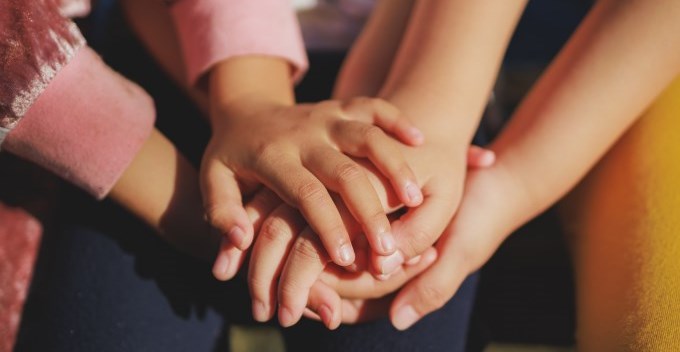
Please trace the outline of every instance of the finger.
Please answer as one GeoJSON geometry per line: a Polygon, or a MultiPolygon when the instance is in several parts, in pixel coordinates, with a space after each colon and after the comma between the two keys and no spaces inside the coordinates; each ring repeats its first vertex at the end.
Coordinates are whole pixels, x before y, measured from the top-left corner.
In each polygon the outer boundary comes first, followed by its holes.
{"type": "Polygon", "coordinates": [[[453,297],[455,293],[467,275],[467,271],[462,270],[462,264],[449,256],[442,256],[439,261],[434,264],[426,271],[408,283],[400,290],[392,304],[390,311],[391,320],[396,329],[405,330],[411,326],[426,315],[440,308],[453,297]]]}
{"type": "Polygon", "coordinates": [[[392,275],[384,280],[377,280],[369,273],[365,272],[357,274],[342,272],[342,269],[329,267],[320,275],[320,280],[324,282],[342,297],[349,299],[371,299],[380,298],[393,292],[429,268],[437,260],[437,252],[434,248],[430,248],[421,255],[421,259],[418,263],[401,267],[392,275]]]}
{"type": "MultiPolygon", "coordinates": [[[[391,227],[389,221],[377,194],[363,169],[349,157],[330,148],[312,152],[303,161],[305,166],[331,190],[340,194],[348,210],[361,226],[373,250],[379,254],[386,255],[393,253],[396,249],[396,243],[394,237],[390,231],[391,227]]],[[[319,237],[325,242],[323,236],[319,237]]]]}
{"type": "Polygon", "coordinates": [[[298,322],[307,303],[310,290],[321,274],[329,260],[317,236],[312,232],[310,228],[306,228],[296,240],[287,259],[280,277],[278,290],[279,310],[278,314],[280,324],[284,327],[288,327],[293,325],[298,322]]]}
{"type": "MultiPolygon", "coordinates": [[[[235,246],[227,239],[223,237],[218,254],[213,267],[213,273],[216,278],[221,281],[226,281],[234,277],[240,268],[246,256],[246,252],[235,246]]],[[[248,203],[245,208],[247,214],[256,231],[258,231],[262,222],[281,202],[275,194],[266,188],[258,192],[248,203]]],[[[246,241],[245,247],[250,247],[253,237],[249,236],[246,241]]]]}
{"type": "MultiPolygon", "coordinates": [[[[267,188],[262,188],[246,203],[245,210],[254,229],[254,233],[258,233],[264,221],[270,213],[280,206],[283,202],[274,192],[267,188]]],[[[250,242],[248,248],[252,243],[252,237],[250,237],[250,242]]]]}
{"type": "Polygon", "coordinates": [[[209,223],[229,239],[236,247],[244,249],[244,245],[253,235],[253,229],[246,212],[242,204],[242,199],[240,189],[234,173],[222,163],[214,161],[209,161],[201,170],[200,179],[202,196],[207,219],[209,223]]]}
{"type": "Polygon", "coordinates": [[[408,206],[414,207],[420,205],[423,200],[423,196],[414,173],[408,164],[398,144],[378,127],[357,121],[340,121],[333,130],[334,140],[342,151],[356,157],[364,157],[369,159],[383,175],[387,178],[402,202],[408,206]]]}
{"type": "Polygon", "coordinates": [[[491,150],[483,148],[473,145],[471,145],[468,151],[467,157],[467,161],[468,167],[473,168],[484,168],[492,166],[495,162],[496,157],[494,152],[491,150]]]}
{"type": "MultiPolygon", "coordinates": [[[[317,315],[328,329],[333,330],[340,326],[342,315],[342,305],[340,296],[329,287],[319,280],[311,288],[307,305],[307,308],[317,315]]],[[[305,316],[314,317],[307,313],[303,313],[305,316]]]]}
{"type": "Polygon", "coordinates": [[[221,242],[220,248],[213,266],[212,272],[215,278],[221,281],[226,281],[232,279],[238,272],[245,258],[246,253],[235,246],[227,239],[223,238],[221,242]]]}
{"type": "Polygon", "coordinates": [[[375,300],[348,300],[344,299],[341,301],[342,307],[342,323],[353,324],[379,319],[388,315],[391,301],[390,296],[375,300]]]}
{"type": "Polygon", "coordinates": [[[333,261],[338,265],[345,266],[352,264],[355,258],[355,254],[347,231],[336,207],[326,187],[311,173],[299,164],[283,160],[276,162],[264,162],[258,166],[259,172],[266,178],[262,181],[278,194],[285,201],[300,210],[310,226],[323,240],[324,245],[333,261]]]}
{"type": "Polygon", "coordinates": [[[436,194],[427,195],[422,205],[416,208],[411,208],[404,216],[392,223],[393,231],[397,239],[398,250],[390,256],[379,256],[373,255],[371,259],[374,270],[383,275],[388,275],[408,260],[420,254],[426,249],[432,246],[441,235],[452,217],[458,204],[458,198],[455,194],[456,190],[450,189],[451,185],[445,182],[434,189],[439,189],[436,194]]]}
{"type": "Polygon", "coordinates": [[[253,247],[248,273],[248,284],[252,300],[252,308],[254,319],[261,322],[271,319],[275,311],[277,282],[286,258],[295,238],[305,227],[304,220],[297,210],[283,203],[269,215],[263,224],[253,247]]]}
{"type": "Polygon", "coordinates": [[[416,146],[424,143],[424,134],[410,121],[402,114],[398,108],[383,99],[359,97],[351,100],[345,105],[345,111],[350,114],[360,114],[369,115],[372,119],[368,121],[395,136],[404,143],[416,146]]]}

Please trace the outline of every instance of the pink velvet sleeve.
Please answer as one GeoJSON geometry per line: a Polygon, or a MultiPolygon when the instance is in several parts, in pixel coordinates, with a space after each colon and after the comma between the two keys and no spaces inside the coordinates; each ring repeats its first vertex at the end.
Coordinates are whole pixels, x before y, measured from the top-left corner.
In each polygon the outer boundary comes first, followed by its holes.
{"type": "Polygon", "coordinates": [[[293,76],[296,81],[306,72],[308,64],[300,29],[291,0],[178,0],[170,8],[180,39],[186,65],[189,83],[193,84],[215,64],[231,57],[250,55],[259,55],[279,57],[288,61],[293,68],[293,76]]]}
{"type": "Polygon", "coordinates": [[[119,75],[106,66],[95,52],[84,46],[77,52],[72,60],[62,68],[30,108],[16,127],[9,132],[2,146],[6,150],[40,165],[100,198],[106,195],[132,160],[150,134],[155,117],[153,101],[142,89],[119,75]]]}

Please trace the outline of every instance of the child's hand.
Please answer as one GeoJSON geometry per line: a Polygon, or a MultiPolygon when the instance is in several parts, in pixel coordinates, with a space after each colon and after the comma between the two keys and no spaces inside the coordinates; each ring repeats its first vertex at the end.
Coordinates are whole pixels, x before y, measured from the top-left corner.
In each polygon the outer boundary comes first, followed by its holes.
{"type": "Polygon", "coordinates": [[[477,270],[488,260],[507,236],[518,226],[534,214],[525,214],[525,210],[531,202],[530,197],[521,183],[499,163],[492,168],[472,171],[468,175],[463,199],[456,215],[436,244],[438,259],[431,267],[401,289],[391,305],[390,316],[395,327],[401,330],[408,328],[427,314],[441,307],[451,298],[468,275],[477,270]]]}
{"type": "Polygon", "coordinates": [[[350,156],[366,158],[388,179],[400,201],[409,206],[418,206],[423,198],[416,179],[399,148],[404,146],[386,134],[384,130],[399,138],[402,142],[414,145],[421,143],[423,136],[393,106],[381,100],[364,98],[354,99],[345,104],[333,100],[316,104],[291,106],[264,104],[258,101],[249,103],[245,97],[235,106],[226,107],[212,114],[223,114],[225,118],[213,117],[213,136],[205,154],[201,170],[201,186],[208,219],[215,228],[227,235],[232,245],[241,250],[247,249],[253,240],[253,229],[242,205],[239,183],[262,184],[271,189],[286,202],[300,210],[309,224],[321,239],[332,260],[340,266],[353,264],[355,256],[348,234],[328,191],[337,192],[362,227],[374,252],[385,255],[393,253],[397,247],[386,215],[366,174],[350,156]]]}
{"type": "Polygon", "coordinates": [[[387,280],[377,280],[369,272],[351,273],[344,269],[333,265],[329,265],[310,289],[308,303],[303,315],[309,318],[322,321],[327,328],[334,329],[342,323],[351,324],[373,320],[388,316],[390,303],[393,297],[392,293],[431,266],[437,258],[437,253],[434,248],[430,248],[415,260],[402,266],[387,280]]]}
{"type": "MultiPolygon", "coordinates": [[[[256,320],[265,321],[271,318],[278,302],[274,292],[278,292],[279,318],[283,326],[293,325],[300,318],[307,303],[307,295],[325,268],[329,259],[317,237],[310,228],[305,229],[305,222],[295,209],[285,205],[272,212],[264,222],[262,229],[253,249],[248,278],[253,304],[253,313],[256,320]]],[[[469,164],[474,167],[486,167],[495,160],[493,153],[474,147],[469,150],[469,164]]],[[[344,214],[345,224],[349,232],[359,242],[364,237],[358,236],[362,231],[352,220],[342,203],[337,203],[338,209],[344,214]]],[[[392,270],[397,273],[403,262],[392,270]]]]}

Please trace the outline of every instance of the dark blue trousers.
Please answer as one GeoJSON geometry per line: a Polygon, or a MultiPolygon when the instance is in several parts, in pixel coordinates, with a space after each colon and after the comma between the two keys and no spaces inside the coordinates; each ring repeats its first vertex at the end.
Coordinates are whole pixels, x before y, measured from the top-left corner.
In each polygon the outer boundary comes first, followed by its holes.
{"type": "MultiPolygon", "coordinates": [[[[245,283],[242,278],[230,283],[220,283],[212,278],[209,265],[178,252],[156,237],[153,232],[113,204],[98,204],[85,199],[72,203],[60,218],[59,224],[45,235],[18,339],[16,352],[163,351],[228,351],[229,338],[226,332],[231,324],[254,324],[250,318],[250,304],[245,283]]],[[[476,279],[475,275],[465,282],[455,298],[439,311],[432,314],[406,332],[395,331],[386,319],[353,326],[344,326],[332,333],[316,322],[306,321],[283,332],[289,351],[464,351],[469,318],[474,298],[476,279]]]]}

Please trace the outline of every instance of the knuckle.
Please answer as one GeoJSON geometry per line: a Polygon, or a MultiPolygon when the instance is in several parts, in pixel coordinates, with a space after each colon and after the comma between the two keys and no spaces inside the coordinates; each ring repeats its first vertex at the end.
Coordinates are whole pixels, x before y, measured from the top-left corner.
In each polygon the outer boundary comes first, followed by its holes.
{"type": "Polygon", "coordinates": [[[316,182],[305,182],[299,186],[296,196],[296,200],[298,204],[309,203],[318,203],[323,201],[326,196],[326,192],[325,188],[320,185],[316,182]]]}
{"type": "Polygon", "coordinates": [[[431,241],[432,236],[427,231],[423,230],[415,230],[410,234],[412,235],[407,237],[406,246],[404,253],[407,257],[407,258],[411,258],[422,253],[423,250],[431,245],[432,239],[431,241]]]}
{"type": "Polygon", "coordinates": [[[254,151],[253,160],[254,165],[260,167],[281,159],[282,155],[281,148],[280,144],[275,141],[268,141],[270,142],[263,143],[257,146],[254,151]]]}
{"type": "Polygon", "coordinates": [[[261,237],[264,241],[277,243],[284,242],[288,236],[290,229],[287,223],[283,219],[276,217],[268,218],[263,224],[260,231],[259,237],[261,237]]]}
{"type": "Polygon", "coordinates": [[[315,262],[322,261],[323,256],[316,245],[310,240],[304,238],[300,238],[295,244],[293,250],[294,255],[301,258],[304,262],[315,262]]]}
{"type": "Polygon", "coordinates": [[[373,125],[368,125],[370,126],[366,126],[362,132],[362,137],[365,142],[370,144],[371,143],[376,143],[383,139],[384,133],[380,128],[373,125]]]}
{"type": "Polygon", "coordinates": [[[434,310],[441,308],[446,303],[448,295],[446,291],[442,287],[435,285],[428,284],[430,285],[423,285],[419,286],[418,290],[418,294],[420,299],[423,306],[429,309],[434,310]]]}
{"type": "Polygon", "coordinates": [[[207,222],[212,226],[220,229],[226,225],[226,219],[229,213],[225,211],[221,204],[215,203],[209,203],[204,205],[205,215],[207,222]]]}
{"type": "Polygon", "coordinates": [[[336,172],[336,179],[342,184],[348,185],[353,183],[360,179],[364,176],[362,169],[358,165],[354,163],[343,163],[337,167],[336,172]]]}
{"type": "Polygon", "coordinates": [[[252,295],[259,298],[266,296],[269,290],[269,285],[268,281],[258,275],[254,275],[250,274],[248,280],[248,281],[252,295]]]}
{"type": "Polygon", "coordinates": [[[299,279],[287,278],[280,283],[279,288],[279,297],[280,301],[285,302],[289,301],[309,291],[310,287],[306,287],[299,279]]]}
{"type": "Polygon", "coordinates": [[[408,164],[404,159],[400,159],[402,160],[399,160],[394,172],[395,176],[398,176],[407,179],[415,178],[412,170],[408,164]]]}
{"type": "Polygon", "coordinates": [[[368,224],[372,224],[376,226],[382,227],[389,226],[389,221],[385,212],[380,208],[375,208],[377,209],[372,209],[372,210],[368,215],[365,220],[368,224]]]}

